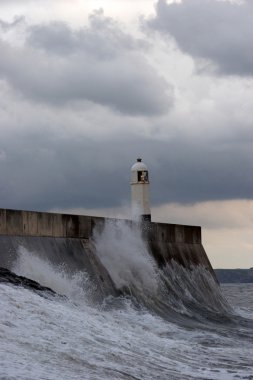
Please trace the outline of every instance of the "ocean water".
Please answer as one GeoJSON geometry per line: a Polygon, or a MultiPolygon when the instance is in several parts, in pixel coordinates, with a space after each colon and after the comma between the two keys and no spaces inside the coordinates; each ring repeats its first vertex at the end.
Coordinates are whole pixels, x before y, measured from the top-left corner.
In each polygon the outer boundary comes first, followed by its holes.
{"type": "Polygon", "coordinates": [[[50,293],[45,290],[35,291],[26,287],[0,282],[0,380],[57,379],[196,379],[253,379],[253,284],[229,284],[219,287],[210,274],[200,267],[189,271],[173,263],[160,273],[146,253],[145,247],[136,234],[130,238],[126,232],[120,239],[127,239],[128,244],[118,247],[119,236],[111,236],[111,231],[105,231],[103,236],[97,240],[97,252],[116,283],[128,290],[125,296],[115,297],[108,297],[101,303],[95,301],[93,295],[97,290],[86,272],[69,276],[62,268],[54,267],[21,247],[19,258],[12,269],[16,274],[25,276],[53,289],[57,294],[50,293]],[[130,246],[135,248],[129,255],[130,246]],[[117,259],[112,252],[117,252],[117,259]]]}

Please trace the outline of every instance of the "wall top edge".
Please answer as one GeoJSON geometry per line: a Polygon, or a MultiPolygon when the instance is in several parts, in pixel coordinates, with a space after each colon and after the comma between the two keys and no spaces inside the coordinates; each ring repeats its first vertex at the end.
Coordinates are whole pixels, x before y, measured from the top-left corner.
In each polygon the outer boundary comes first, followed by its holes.
{"type": "MultiPolygon", "coordinates": [[[[0,213],[3,212],[12,212],[29,213],[51,215],[51,216],[55,215],[67,217],[82,218],[82,217],[100,220],[102,221],[104,220],[117,221],[121,220],[130,223],[134,224],[138,224],[138,222],[136,222],[130,219],[122,218],[116,218],[106,217],[87,215],[74,214],[62,213],[43,211],[26,210],[20,209],[19,210],[15,209],[10,209],[0,208],[0,213]]],[[[192,228],[201,229],[201,226],[184,224],[173,223],[157,222],[149,222],[145,221],[140,223],[143,225],[151,225],[155,226],[156,225],[161,227],[166,226],[177,227],[175,226],[182,227],[187,227],[192,228]]]]}

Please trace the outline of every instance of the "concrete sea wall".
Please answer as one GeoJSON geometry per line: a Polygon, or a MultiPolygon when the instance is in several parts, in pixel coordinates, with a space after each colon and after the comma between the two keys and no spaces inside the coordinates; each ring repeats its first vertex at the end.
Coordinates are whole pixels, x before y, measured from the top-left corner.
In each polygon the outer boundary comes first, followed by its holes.
{"type": "MultiPolygon", "coordinates": [[[[64,265],[71,272],[86,270],[94,280],[102,295],[111,294],[117,291],[107,272],[97,256],[93,240],[93,234],[94,230],[102,232],[107,222],[115,223],[119,220],[97,217],[40,212],[0,209],[0,266],[11,269],[18,255],[18,251],[21,246],[57,265],[64,265]]],[[[159,267],[163,267],[173,260],[184,267],[189,268],[199,265],[203,266],[215,276],[212,268],[201,242],[201,227],[159,223],[144,222],[140,224],[128,220],[124,222],[134,229],[140,227],[143,240],[145,241],[149,251],[156,261],[159,267]]]]}

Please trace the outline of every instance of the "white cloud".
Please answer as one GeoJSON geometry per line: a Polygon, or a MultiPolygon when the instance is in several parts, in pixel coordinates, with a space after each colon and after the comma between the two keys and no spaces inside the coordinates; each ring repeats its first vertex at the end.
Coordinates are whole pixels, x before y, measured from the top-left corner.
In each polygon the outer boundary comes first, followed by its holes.
{"type": "Polygon", "coordinates": [[[91,15],[89,26],[76,31],[61,22],[35,26],[28,29],[29,37],[25,46],[16,48],[0,40],[0,46],[2,53],[0,61],[0,76],[4,79],[19,92],[33,101],[35,101],[62,106],[69,102],[88,101],[110,107],[116,111],[126,114],[150,116],[165,113],[170,109],[173,103],[173,88],[148,63],[141,51],[145,43],[121,31],[116,22],[104,16],[102,12],[96,12],[91,15]]]}

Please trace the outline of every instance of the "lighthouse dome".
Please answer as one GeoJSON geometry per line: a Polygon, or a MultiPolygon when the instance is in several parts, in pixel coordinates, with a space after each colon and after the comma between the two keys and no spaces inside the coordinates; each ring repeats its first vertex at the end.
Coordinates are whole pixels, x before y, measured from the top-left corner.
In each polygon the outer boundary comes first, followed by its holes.
{"type": "Polygon", "coordinates": [[[146,171],[148,170],[147,166],[143,163],[141,158],[138,158],[136,163],[132,166],[131,171],[131,172],[146,171]]]}
{"type": "Polygon", "coordinates": [[[147,166],[143,163],[141,158],[138,158],[136,163],[132,166],[131,171],[131,183],[134,184],[148,184],[149,182],[149,178],[147,166]]]}

